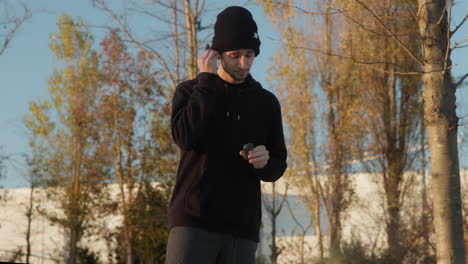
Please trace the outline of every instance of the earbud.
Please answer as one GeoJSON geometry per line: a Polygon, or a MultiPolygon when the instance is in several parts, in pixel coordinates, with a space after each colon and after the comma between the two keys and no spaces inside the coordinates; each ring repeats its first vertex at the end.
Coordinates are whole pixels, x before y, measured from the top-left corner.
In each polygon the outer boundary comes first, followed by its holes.
{"type": "Polygon", "coordinates": [[[246,160],[248,160],[248,152],[253,149],[255,148],[254,144],[250,143],[248,143],[243,146],[242,155],[242,157],[246,160]]]}

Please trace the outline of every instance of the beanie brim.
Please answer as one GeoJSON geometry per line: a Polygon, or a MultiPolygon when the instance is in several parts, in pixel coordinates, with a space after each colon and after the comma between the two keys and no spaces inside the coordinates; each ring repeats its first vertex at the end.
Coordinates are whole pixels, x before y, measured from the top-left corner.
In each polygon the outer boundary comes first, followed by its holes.
{"type": "Polygon", "coordinates": [[[249,49],[254,51],[256,57],[260,53],[260,49],[259,49],[261,42],[259,39],[239,36],[233,36],[233,37],[221,39],[214,37],[211,48],[221,53],[231,51],[245,49],[249,49]]]}

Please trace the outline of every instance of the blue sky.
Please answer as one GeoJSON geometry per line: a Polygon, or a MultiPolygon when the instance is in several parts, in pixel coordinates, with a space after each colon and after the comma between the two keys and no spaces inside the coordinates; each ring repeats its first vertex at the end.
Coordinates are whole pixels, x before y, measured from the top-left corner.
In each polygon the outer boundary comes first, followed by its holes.
{"type": "MultiPolygon", "coordinates": [[[[28,102],[40,98],[47,98],[48,94],[47,79],[52,73],[54,62],[54,57],[48,46],[50,34],[57,31],[56,21],[58,16],[65,12],[75,17],[79,16],[83,18],[84,22],[93,25],[113,25],[112,21],[100,11],[92,8],[91,1],[85,0],[80,1],[72,0],[24,0],[33,12],[33,17],[25,23],[13,40],[10,46],[0,58],[0,78],[1,82],[0,111],[0,144],[2,148],[0,153],[9,155],[10,159],[7,165],[7,177],[0,180],[0,186],[11,188],[25,186],[26,182],[22,176],[24,164],[21,153],[28,152],[28,135],[22,121],[24,116],[28,111],[28,102]]],[[[277,35],[263,15],[261,9],[252,4],[248,6],[257,22],[262,43],[260,56],[256,60],[252,72],[253,76],[266,86],[267,69],[271,64],[270,57],[275,54],[276,45],[270,38],[277,39],[277,35]]],[[[468,72],[468,48],[453,51],[452,58],[454,66],[452,73],[456,77],[468,72]]],[[[238,5],[246,1],[225,0],[223,1],[210,1],[216,3],[208,5],[210,11],[206,15],[206,21],[214,21],[215,15],[225,7],[231,5],[238,5]]],[[[468,115],[468,104],[467,93],[468,88],[463,88],[458,98],[459,116],[468,115]]],[[[468,13],[468,1],[458,1],[453,16],[454,22],[460,22],[464,15],[468,13]]],[[[468,24],[457,32],[454,40],[459,41],[468,37],[468,24]]],[[[97,28],[92,30],[96,37],[96,44],[102,39],[103,30],[97,28]]],[[[461,151],[460,160],[467,158],[466,151],[461,151]]],[[[461,121],[468,124],[468,116],[461,121]]]]}

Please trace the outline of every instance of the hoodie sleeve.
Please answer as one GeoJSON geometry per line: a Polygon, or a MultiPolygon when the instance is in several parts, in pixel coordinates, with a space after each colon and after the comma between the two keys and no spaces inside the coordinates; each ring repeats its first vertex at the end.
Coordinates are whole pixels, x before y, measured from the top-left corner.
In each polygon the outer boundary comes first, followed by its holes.
{"type": "Polygon", "coordinates": [[[274,96],[274,102],[272,111],[273,115],[271,132],[267,140],[267,145],[266,147],[269,152],[269,159],[265,167],[261,169],[254,169],[254,172],[257,176],[261,180],[265,182],[274,182],[280,178],[284,173],[287,167],[286,158],[287,160],[287,150],[285,145],[281,113],[281,108],[278,100],[274,96]]]}
{"type": "Polygon", "coordinates": [[[195,148],[199,142],[202,136],[206,134],[209,126],[209,121],[214,112],[215,104],[216,75],[211,73],[199,73],[197,81],[192,89],[187,81],[178,85],[174,94],[172,102],[171,129],[172,136],[176,144],[183,150],[191,150],[195,148]]]}

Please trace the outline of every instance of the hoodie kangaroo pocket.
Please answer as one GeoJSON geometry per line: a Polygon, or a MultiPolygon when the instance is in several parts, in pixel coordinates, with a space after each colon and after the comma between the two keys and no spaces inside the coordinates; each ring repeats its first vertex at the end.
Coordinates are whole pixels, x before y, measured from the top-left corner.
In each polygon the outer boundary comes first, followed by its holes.
{"type": "Polygon", "coordinates": [[[222,184],[222,186],[218,186],[214,191],[215,191],[213,199],[209,201],[213,208],[217,218],[225,224],[237,226],[246,224],[250,221],[249,217],[251,213],[249,209],[251,208],[251,203],[254,201],[249,201],[249,193],[247,189],[238,179],[230,180],[232,181],[227,181],[222,184]]]}

